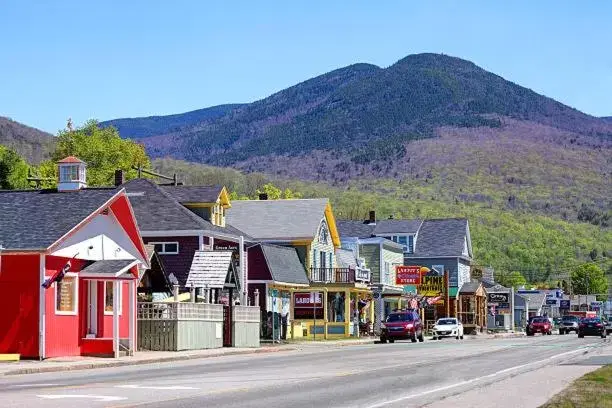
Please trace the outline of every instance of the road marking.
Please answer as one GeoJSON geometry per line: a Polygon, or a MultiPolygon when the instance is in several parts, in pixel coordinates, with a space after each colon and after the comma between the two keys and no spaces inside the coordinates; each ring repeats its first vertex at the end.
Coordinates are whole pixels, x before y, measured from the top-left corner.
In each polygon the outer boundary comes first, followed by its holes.
{"type": "Polygon", "coordinates": [[[109,396],[97,395],[89,395],[69,394],[66,395],[37,395],[37,397],[45,399],[74,399],[78,398],[91,399],[96,399],[101,402],[106,402],[124,400],[128,397],[109,396]]]}
{"type": "Polygon", "coordinates": [[[500,370],[491,374],[467,380],[441,387],[417,393],[411,394],[391,400],[389,400],[368,406],[367,408],[378,408],[410,399],[421,397],[426,395],[443,391],[480,381],[486,379],[495,377],[505,373],[540,363],[559,358],[560,357],[578,353],[580,352],[584,352],[584,349],[589,347],[585,347],[579,349],[557,354],[544,359],[500,370]]]}
{"type": "Polygon", "coordinates": [[[23,388],[32,387],[30,388],[39,387],[44,387],[57,386],[61,384],[47,383],[41,383],[39,384],[27,384],[13,385],[9,387],[12,388],[23,388]]]}
{"type": "Polygon", "coordinates": [[[200,389],[195,387],[181,386],[151,386],[131,385],[117,385],[116,388],[138,389],[142,389],[165,390],[197,390],[200,389]]]}

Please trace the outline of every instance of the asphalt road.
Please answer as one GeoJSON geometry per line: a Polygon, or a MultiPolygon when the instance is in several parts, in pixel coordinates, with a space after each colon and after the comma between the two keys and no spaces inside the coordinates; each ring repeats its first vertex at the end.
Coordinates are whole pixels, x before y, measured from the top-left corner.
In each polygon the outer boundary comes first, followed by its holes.
{"type": "Polygon", "coordinates": [[[0,406],[4,408],[25,407],[75,407],[84,405],[89,408],[142,406],[151,407],[223,407],[232,408],[285,406],[298,407],[413,407],[426,405],[489,384],[496,383],[520,373],[582,357],[586,350],[594,350],[610,344],[608,340],[553,335],[529,338],[426,341],[414,344],[407,342],[330,347],[303,346],[300,350],[242,356],[229,356],[199,360],[127,367],[0,377],[0,406]]]}

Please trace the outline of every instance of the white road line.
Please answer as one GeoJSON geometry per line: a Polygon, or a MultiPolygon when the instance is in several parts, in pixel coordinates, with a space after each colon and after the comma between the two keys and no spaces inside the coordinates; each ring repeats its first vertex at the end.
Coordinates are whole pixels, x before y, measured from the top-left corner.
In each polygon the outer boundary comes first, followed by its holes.
{"type": "Polygon", "coordinates": [[[61,384],[49,383],[42,383],[38,384],[28,384],[12,385],[8,387],[10,388],[26,388],[43,387],[58,386],[61,384]]]}
{"type": "Polygon", "coordinates": [[[513,371],[529,366],[555,359],[565,356],[582,352],[584,352],[584,347],[579,349],[570,351],[554,355],[544,359],[500,370],[491,374],[467,380],[441,387],[417,393],[411,394],[394,399],[385,401],[368,406],[367,408],[378,408],[410,399],[421,397],[430,394],[439,392],[458,387],[480,381],[486,379],[495,377],[508,372],[513,371]]]}
{"type": "Polygon", "coordinates": [[[90,399],[97,399],[98,401],[105,402],[124,400],[128,397],[109,396],[99,395],[89,395],[69,394],[66,395],[37,395],[37,397],[45,399],[75,399],[79,398],[90,399]]]}
{"type": "Polygon", "coordinates": [[[114,387],[117,387],[115,388],[134,389],[142,389],[163,390],[196,390],[200,389],[195,387],[181,386],[151,386],[131,385],[119,385],[114,387]]]}

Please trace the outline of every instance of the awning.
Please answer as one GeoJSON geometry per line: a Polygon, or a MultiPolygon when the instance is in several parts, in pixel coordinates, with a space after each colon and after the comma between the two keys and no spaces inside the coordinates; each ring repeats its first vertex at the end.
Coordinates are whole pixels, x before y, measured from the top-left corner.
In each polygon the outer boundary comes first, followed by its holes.
{"type": "Polygon", "coordinates": [[[133,267],[141,262],[137,260],[100,260],[102,261],[97,261],[86,267],[79,272],[79,277],[83,278],[98,279],[133,279],[136,277],[128,272],[133,267]]]}

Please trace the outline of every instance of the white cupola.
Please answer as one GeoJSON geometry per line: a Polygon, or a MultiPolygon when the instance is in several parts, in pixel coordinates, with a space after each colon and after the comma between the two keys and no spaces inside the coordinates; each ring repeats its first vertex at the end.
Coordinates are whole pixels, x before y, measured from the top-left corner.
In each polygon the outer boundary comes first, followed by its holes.
{"type": "Polygon", "coordinates": [[[87,187],[86,180],[86,163],[73,156],[68,156],[58,162],[58,166],[59,182],[57,187],[58,191],[75,191],[87,187]]]}

